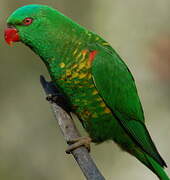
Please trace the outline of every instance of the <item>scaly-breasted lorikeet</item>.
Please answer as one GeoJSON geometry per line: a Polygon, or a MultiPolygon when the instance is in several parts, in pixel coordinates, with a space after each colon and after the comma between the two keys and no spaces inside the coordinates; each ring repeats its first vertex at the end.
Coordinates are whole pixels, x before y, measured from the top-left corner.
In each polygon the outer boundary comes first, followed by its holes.
{"type": "Polygon", "coordinates": [[[134,79],[130,71],[122,59],[108,43],[99,36],[76,23],[53,8],[43,5],[27,5],[16,10],[7,20],[8,27],[5,32],[5,40],[9,43],[20,41],[28,46],[38,55],[39,55],[45,64],[55,85],[61,89],[68,98],[71,110],[78,116],[93,142],[100,143],[107,140],[112,140],[118,144],[121,148],[137,158],[150,169],[162,180],[170,180],[163,169],[167,165],[158,152],[153,142],[145,125],[143,109],[136,88],[134,79]]]}

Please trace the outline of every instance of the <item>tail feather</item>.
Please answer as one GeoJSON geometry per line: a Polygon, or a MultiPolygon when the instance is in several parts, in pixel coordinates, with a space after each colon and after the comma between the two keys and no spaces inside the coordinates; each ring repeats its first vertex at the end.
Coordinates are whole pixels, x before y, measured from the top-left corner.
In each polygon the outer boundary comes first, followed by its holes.
{"type": "Polygon", "coordinates": [[[160,180],[170,180],[170,179],[164,170],[163,167],[160,166],[154,159],[144,152],[140,150],[137,148],[134,152],[133,150],[133,154],[132,152],[130,153],[134,155],[132,156],[134,156],[144,164],[154,173],[155,173],[160,180]]]}
{"type": "Polygon", "coordinates": [[[162,167],[153,159],[146,154],[145,153],[146,158],[150,164],[150,167],[149,168],[157,175],[160,180],[170,180],[170,179],[162,167]]]}

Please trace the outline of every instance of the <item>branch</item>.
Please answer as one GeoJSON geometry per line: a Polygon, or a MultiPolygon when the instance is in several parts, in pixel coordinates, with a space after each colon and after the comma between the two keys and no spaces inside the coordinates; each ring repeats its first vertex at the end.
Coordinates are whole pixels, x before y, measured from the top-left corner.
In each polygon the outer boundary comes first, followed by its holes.
{"type": "MultiPolygon", "coordinates": [[[[80,146],[80,147],[72,151],[71,153],[77,162],[87,180],[105,180],[104,178],[98,169],[87,150],[84,146],[80,146]]],[[[79,137],[81,137],[80,134],[77,129],[72,118],[59,106],[54,102],[51,102],[50,104],[56,120],[57,120],[63,135],[67,143],[70,140],[75,139],[79,137]]],[[[55,91],[54,86],[51,82],[47,82],[42,75],[41,77],[40,75],[40,80],[43,88],[47,96],[48,94],[49,96],[49,91],[52,96],[54,92],[55,91]]]]}

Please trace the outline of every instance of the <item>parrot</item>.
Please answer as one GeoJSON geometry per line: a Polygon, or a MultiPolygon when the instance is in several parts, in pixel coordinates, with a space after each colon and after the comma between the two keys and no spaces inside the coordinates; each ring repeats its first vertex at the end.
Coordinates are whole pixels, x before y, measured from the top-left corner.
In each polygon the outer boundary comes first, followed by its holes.
{"type": "Polygon", "coordinates": [[[142,163],[146,166],[161,180],[170,180],[164,169],[167,165],[159,153],[146,127],[144,113],[140,99],[137,90],[134,78],[131,72],[123,60],[107,41],[98,35],[75,22],[70,18],[50,6],[38,4],[30,4],[18,8],[7,18],[7,27],[4,33],[6,42],[10,45],[14,42],[22,42],[37,54],[46,66],[52,81],[62,94],[67,98],[67,102],[72,112],[76,114],[80,121],[83,127],[87,132],[90,137],[83,137],[75,140],[68,151],[71,151],[79,146],[85,145],[87,147],[91,142],[99,144],[105,141],[114,141],[123,151],[127,152],[138,159],[142,163]]]}

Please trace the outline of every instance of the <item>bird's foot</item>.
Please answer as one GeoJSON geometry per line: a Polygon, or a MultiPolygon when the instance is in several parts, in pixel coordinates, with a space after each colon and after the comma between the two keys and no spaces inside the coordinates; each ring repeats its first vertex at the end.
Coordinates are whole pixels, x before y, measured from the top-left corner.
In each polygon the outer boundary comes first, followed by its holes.
{"type": "Polygon", "coordinates": [[[60,99],[60,94],[47,94],[46,96],[46,100],[50,102],[51,103],[57,103],[57,100],[60,99]]]}
{"type": "Polygon", "coordinates": [[[54,84],[51,80],[50,82],[46,81],[44,77],[42,76],[40,76],[40,81],[45,91],[46,95],[46,100],[50,102],[51,103],[55,103],[61,107],[67,112],[69,113],[71,110],[69,105],[68,100],[64,94],[56,85],[57,84],[54,84]]]}
{"type": "Polygon", "coordinates": [[[89,137],[78,137],[80,138],[76,138],[72,140],[67,141],[68,144],[70,144],[67,149],[66,152],[66,153],[70,154],[71,152],[72,151],[76,149],[81,146],[85,146],[87,149],[89,153],[90,151],[90,144],[92,141],[93,140],[89,137]]]}

